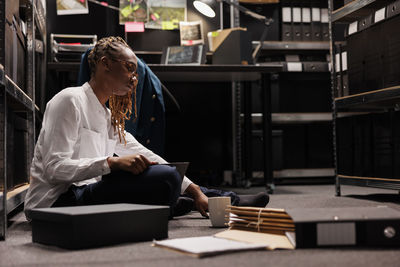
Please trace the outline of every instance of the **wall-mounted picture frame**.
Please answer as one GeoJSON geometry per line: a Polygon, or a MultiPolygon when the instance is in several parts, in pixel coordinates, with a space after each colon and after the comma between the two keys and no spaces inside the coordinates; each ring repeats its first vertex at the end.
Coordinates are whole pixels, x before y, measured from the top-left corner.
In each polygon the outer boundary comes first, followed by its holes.
{"type": "Polygon", "coordinates": [[[126,23],[127,22],[140,22],[147,23],[148,21],[148,1],[134,1],[120,0],[119,3],[120,1],[119,23],[122,25],[126,23]]]}
{"type": "Polygon", "coordinates": [[[184,21],[180,21],[180,42],[182,46],[191,45],[204,44],[204,37],[203,32],[202,21],[192,21],[188,22],[184,21]]]}
{"type": "Polygon", "coordinates": [[[88,6],[88,1],[86,0],[57,0],[56,4],[57,10],[57,15],[68,15],[83,14],[87,14],[89,13],[88,6]]]}
{"type": "Polygon", "coordinates": [[[179,21],[186,21],[187,15],[186,7],[187,1],[185,0],[147,0],[148,6],[148,21],[144,26],[149,29],[172,30],[179,30],[179,21]]]}
{"type": "Polygon", "coordinates": [[[206,49],[205,45],[194,45],[192,46],[170,46],[163,49],[161,64],[170,64],[191,65],[200,65],[205,63],[206,57],[206,49]]]}

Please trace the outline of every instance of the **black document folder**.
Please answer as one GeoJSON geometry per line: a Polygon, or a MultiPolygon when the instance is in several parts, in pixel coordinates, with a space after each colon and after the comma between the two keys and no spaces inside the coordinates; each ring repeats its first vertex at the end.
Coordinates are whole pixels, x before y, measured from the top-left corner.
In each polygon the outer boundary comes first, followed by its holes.
{"type": "Polygon", "coordinates": [[[354,142],[354,137],[353,139],[354,131],[354,123],[355,117],[344,117],[338,119],[337,122],[338,127],[336,132],[337,140],[337,147],[338,163],[337,161],[338,174],[351,176],[353,174],[353,170],[354,162],[353,164],[354,142]]]}
{"type": "Polygon", "coordinates": [[[399,178],[400,176],[400,111],[397,111],[393,112],[393,149],[394,153],[393,158],[393,173],[394,177],[399,178]]]}
{"type": "Polygon", "coordinates": [[[358,23],[358,31],[361,31],[368,28],[369,27],[373,24],[373,15],[372,13],[367,16],[362,18],[358,23]]]}
{"type": "Polygon", "coordinates": [[[302,16],[302,41],[312,41],[311,24],[311,9],[309,6],[304,3],[303,7],[301,8],[302,16]]]}
{"type": "Polygon", "coordinates": [[[31,211],[32,223],[32,241],[38,243],[57,246],[69,249],[78,249],[116,244],[125,242],[148,241],[155,239],[163,239],[168,237],[168,219],[170,211],[168,206],[162,206],[131,204],[110,204],[108,205],[99,205],[34,209],[31,211]]]}
{"type": "Polygon", "coordinates": [[[310,2],[311,8],[311,30],[312,40],[315,41],[321,41],[322,39],[322,33],[321,14],[320,1],[315,0],[310,2]]]}
{"type": "Polygon", "coordinates": [[[328,8],[321,8],[321,16],[322,34],[322,40],[325,41],[329,41],[329,17],[328,8]]]}
{"type": "Polygon", "coordinates": [[[370,246],[374,247],[387,246],[400,246],[400,211],[384,206],[379,207],[357,207],[335,208],[305,208],[287,209],[286,212],[293,220],[295,224],[295,234],[293,235],[296,248],[300,248],[326,246],[370,246]]]}
{"type": "Polygon", "coordinates": [[[393,149],[392,122],[391,113],[384,113],[380,114],[373,114],[373,121],[372,125],[373,129],[373,164],[374,170],[373,177],[389,178],[393,177],[392,168],[393,170],[393,161],[392,163],[394,153],[393,149]]]}
{"type": "Polygon", "coordinates": [[[389,4],[386,8],[386,16],[387,18],[395,16],[399,14],[400,14],[400,0],[399,0],[389,4]]]}
{"type": "Polygon", "coordinates": [[[341,69],[342,83],[342,90],[343,96],[347,96],[350,95],[349,85],[348,78],[348,57],[346,44],[345,42],[341,44],[340,45],[340,62],[341,66],[340,71],[341,69]]]}
{"type": "MultiPolygon", "coordinates": [[[[257,232],[259,240],[266,238],[269,234],[281,239],[286,237],[293,245],[284,247],[289,249],[298,248],[304,248],[334,246],[370,246],[374,247],[391,246],[400,246],[400,211],[385,206],[375,207],[356,207],[334,208],[308,208],[278,209],[246,207],[237,207],[229,206],[230,220],[228,224],[231,230],[242,231],[241,235],[235,237],[231,235],[226,237],[241,241],[246,240],[246,232],[257,232]]],[[[247,236],[255,235],[250,233],[247,236]]]]}
{"type": "Polygon", "coordinates": [[[301,7],[299,6],[293,6],[292,9],[292,18],[293,40],[296,41],[301,41],[302,39],[303,34],[302,31],[302,20],[301,7]]]}
{"type": "Polygon", "coordinates": [[[343,92],[342,87],[343,81],[342,83],[341,64],[341,45],[339,42],[335,42],[334,49],[335,66],[336,86],[335,92],[335,97],[341,97],[344,95],[343,92]]]}
{"type": "Polygon", "coordinates": [[[281,37],[282,41],[292,41],[293,39],[292,20],[292,12],[290,4],[291,3],[287,0],[282,0],[281,3],[282,7],[281,12],[282,10],[282,16],[281,33],[281,37]]]}

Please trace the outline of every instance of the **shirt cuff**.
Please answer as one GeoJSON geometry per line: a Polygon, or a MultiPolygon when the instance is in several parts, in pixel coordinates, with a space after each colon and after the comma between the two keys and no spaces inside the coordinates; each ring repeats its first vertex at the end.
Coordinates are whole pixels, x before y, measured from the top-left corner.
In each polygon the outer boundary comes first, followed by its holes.
{"type": "Polygon", "coordinates": [[[110,173],[111,171],[111,170],[108,163],[107,158],[109,157],[105,158],[104,162],[102,166],[102,175],[106,175],[110,173]]]}
{"type": "Polygon", "coordinates": [[[185,176],[184,176],[181,187],[181,194],[183,194],[189,185],[193,183],[190,179],[185,176]]]}

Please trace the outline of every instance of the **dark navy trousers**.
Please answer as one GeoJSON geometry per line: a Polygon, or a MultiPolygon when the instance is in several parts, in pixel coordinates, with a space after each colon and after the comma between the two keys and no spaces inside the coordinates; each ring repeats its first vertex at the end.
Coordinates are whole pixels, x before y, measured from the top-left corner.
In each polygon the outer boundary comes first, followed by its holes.
{"type": "Polygon", "coordinates": [[[151,165],[142,173],[138,175],[133,175],[132,173],[123,171],[114,171],[107,175],[103,176],[99,182],[87,185],[79,186],[71,185],[67,192],[63,193],[52,206],[53,207],[103,204],[124,203],[146,204],[153,205],[168,205],[171,209],[171,214],[173,214],[173,209],[180,194],[182,179],[174,166],[164,165],[151,165]]]}
{"type": "MultiPolygon", "coordinates": [[[[151,165],[142,173],[138,175],[133,175],[132,173],[123,171],[114,171],[107,175],[103,176],[99,182],[87,185],[79,186],[71,185],[67,192],[63,193],[52,206],[53,207],[106,204],[121,203],[150,204],[148,205],[168,205],[171,210],[171,215],[173,215],[173,210],[180,195],[182,179],[174,166],[164,165],[151,165]]],[[[200,189],[207,197],[226,196],[230,196],[232,205],[237,206],[240,199],[238,195],[231,191],[224,191],[216,189],[211,189],[201,186],[200,189]]],[[[190,197],[186,193],[182,196],[190,197]]]]}

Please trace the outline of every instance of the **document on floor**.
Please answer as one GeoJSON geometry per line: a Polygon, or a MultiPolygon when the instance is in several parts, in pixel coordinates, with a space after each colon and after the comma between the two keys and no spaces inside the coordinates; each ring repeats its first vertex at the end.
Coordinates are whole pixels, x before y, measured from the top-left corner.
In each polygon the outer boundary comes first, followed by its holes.
{"type": "Polygon", "coordinates": [[[159,241],[154,241],[152,245],[155,246],[171,249],[180,252],[190,255],[190,256],[201,257],[209,256],[223,253],[237,251],[266,249],[266,246],[263,244],[253,244],[242,242],[211,236],[204,236],[200,237],[192,237],[186,238],[170,239],[159,241]]]}

